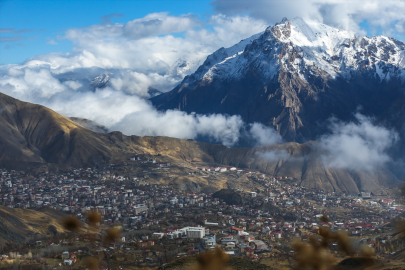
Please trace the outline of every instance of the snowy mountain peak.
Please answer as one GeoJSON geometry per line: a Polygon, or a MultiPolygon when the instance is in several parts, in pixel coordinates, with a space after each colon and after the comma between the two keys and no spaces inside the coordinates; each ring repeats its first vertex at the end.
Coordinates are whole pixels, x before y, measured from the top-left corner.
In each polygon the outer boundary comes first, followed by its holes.
{"type": "Polygon", "coordinates": [[[94,85],[94,89],[99,88],[103,88],[107,86],[108,82],[109,82],[112,75],[111,73],[103,73],[93,79],[90,83],[93,87],[94,85]]]}
{"type": "Polygon", "coordinates": [[[282,24],[288,21],[289,20],[285,17],[284,16],[279,24],[282,24]]]}
{"type": "Polygon", "coordinates": [[[306,21],[298,17],[291,20],[285,18],[280,22],[264,31],[240,42],[229,48],[222,48],[210,55],[194,74],[186,77],[183,83],[188,84],[200,80],[210,81],[217,77],[223,79],[240,77],[254,69],[256,74],[262,74],[264,78],[270,80],[282,70],[298,75],[303,81],[307,81],[309,76],[321,73],[332,78],[341,77],[348,79],[360,72],[369,72],[371,76],[384,80],[388,80],[393,77],[397,77],[401,80],[405,80],[405,46],[402,42],[384,36],[368,37],[357,37],[353,32],[339,29],[320,23],[312,21],[306,21]]]}
{"type": "Polygon", "coordinates": [[[347,39],[351,39],[355,38],[354,32],[337,29],[320,23],[312,22],[305,22],[301,17],[297,17],[290,21],[284,18],[282,22],[272,27],[272,31],[279,40],[285,42],[289,41],[298,46],[324,47],[324,49],[333,55],[333,48],[340,43],[347,39]]]}

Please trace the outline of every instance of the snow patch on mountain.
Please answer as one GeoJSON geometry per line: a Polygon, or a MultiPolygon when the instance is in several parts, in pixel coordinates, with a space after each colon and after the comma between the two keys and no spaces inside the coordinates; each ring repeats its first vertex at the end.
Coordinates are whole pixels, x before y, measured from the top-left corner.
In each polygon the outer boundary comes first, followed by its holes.
{"type": "Polygon", "coordinates": [[[238,43],[228,48],[223,47],[214,52],[213,54],[209,55],[202,65],[198,67],[198,69],[191,75],[185,77],[184,82],[186,85],[195,81],[202,79],[210,81],[213,75],[213,70],[210,69],[215,68],[214,66],[224,64],[228,66],[233,65],[227,61],[238,56],[244,52],[245,46],[249,44],[254,40],[260,37],[264,33],[261,32],[241,41],[238,43]]]}
{"type": "Polygon", "coordinates": [[[179,58],[170,68],[168,75],[178,80],[182,80],[185,76],[192,74],[201,64],[202,62],[200,59],[186,60],[182,58],[179,58]]]}

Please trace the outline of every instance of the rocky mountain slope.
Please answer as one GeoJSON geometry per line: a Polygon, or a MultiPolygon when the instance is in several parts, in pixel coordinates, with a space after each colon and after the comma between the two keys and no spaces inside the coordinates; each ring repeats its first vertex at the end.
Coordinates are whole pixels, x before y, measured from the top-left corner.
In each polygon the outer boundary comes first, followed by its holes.
{"type": "Polygon", "coordinates": [[[308,187],[334,191],[342,190],[354,193],[365,191],[381,192],[381,186],[397,185],[397,179],[388,168],[379,168],[372,172],[367,172],[329,168],[325,166],[320,158],[320,154],[315,142],[309,142],[304,144],[288,143],[279,145],[248,148],[229,148],[223,145],[211,144],[166,137],[152,137],[126,136],[119,132],[103,133],[97,133],[70,120],[43,106],[20,101],[0,93],[0,160],[0,167],[25,169],[46,164],[76,167],[95,166],[113,162],[120,162],[128,160],[129,156],[136,154],[162,155],[167,157],[175,164],[185,164],[192,168],[198,164],[205,164],[209,166],[216,166],[229,165],[263,172],[272,175],[288,175],[297,179],[300,184],[308,187]],[[284,153],[272,158],[267,158],[266,153],[284,153]]]}
{"type": "Polygon", "coordinates": [[[272,27],[227,49],[221,48],[208,57],[195,73],[185,77],[183,81],[171,91],[150,99],[159,110],[176,109],[204,114],[218,113],[242,116],[243,120],[249,123],[258,122],[274,127],[287,141],[304,142],[315,139],[327,131],[328,119],[333,116],[344,121],[354,120],[353,113],[360,109],[363,114],[377,118],[385,114],[396,101],[404,97],[405,89],[405,44],[395,39],[382,36],[368,37],[359,37],[350,32],[333,28],[323,24],[305,22],[299,18],[291,20],[286,19],[272,27]]]}

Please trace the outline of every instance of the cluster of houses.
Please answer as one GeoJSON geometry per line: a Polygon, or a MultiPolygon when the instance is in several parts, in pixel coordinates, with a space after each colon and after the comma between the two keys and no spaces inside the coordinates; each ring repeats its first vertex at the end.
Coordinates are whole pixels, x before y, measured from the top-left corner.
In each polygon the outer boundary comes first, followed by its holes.
{"type": "MultiPolygon", "coordinates": [[[[163,162],[161,163],[157,163],[159,169],[160,168],[167,168],[171,166],[170,162],[163,162]]],[[[142,161],[142,157],[140,156],[131,156],[129,159],[129,161],[142,161]]],[[[147,158],[142,162],[156,164],[156,159],[154,158],[147,158]]]]}
{"type": "Polygon", "coordinates": [[[239,170],[235,167],[230,166],[227,166],[223,167],[197,167],[195,168],[202,171],[213,172],[220,172],[233,171],[237,171],[239,173],[243,172],[248,173],[250,173],[250,171],[239,170]]]}

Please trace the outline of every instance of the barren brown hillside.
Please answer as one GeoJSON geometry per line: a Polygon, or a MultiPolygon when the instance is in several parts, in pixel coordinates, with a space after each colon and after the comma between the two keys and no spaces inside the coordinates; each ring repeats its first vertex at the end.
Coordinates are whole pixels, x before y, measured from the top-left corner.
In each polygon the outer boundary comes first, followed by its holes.
{"type": "Polygon", "coordinates": [[[18,208],[11,208],[3,206],[0,206],[0,244],[10,241],[13,242],[21,242],[27,239],[27,237],[38,235],[54,234],[55,230],[59,233],[63,233],[67,232],[61,224],[62,220],[66,215],[55,210],[45,208],[38,211],[18,208]]]}

